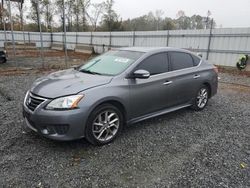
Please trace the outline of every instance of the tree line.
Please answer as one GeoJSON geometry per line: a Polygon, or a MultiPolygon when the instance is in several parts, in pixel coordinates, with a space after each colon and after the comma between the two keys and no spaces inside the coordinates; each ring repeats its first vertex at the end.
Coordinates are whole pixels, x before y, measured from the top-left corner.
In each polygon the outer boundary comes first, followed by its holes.
{"type": "MultiPolygon", "coordinates": [[[[144,31],[163,30],[186,29],[203,29],[217,26],[214,21],[212,25],[211,14],[209,10],[206,16],[194,15],[190,17],[186,15],[184,11],[181,10],[177,12],[176,18],[164,17],[164,10],[157,10],[133,19],[123,20],[114,9],[114,0],[105,0],[99,3],[92,3],[91,0],[64,0],[65,4],[65,18],[66,28],[68,32],[100,31],[144,31]]],[[[39,11],[40,13],[40,18],[43,31],[52,32],[63,31],[64,24],[63,9],[63,0],[26,0],[30,2],[30,6],[28,9],[26,5],[23,6],[19,3],[13,2],[11,3],[12,15],[14,26],[14,30],[39,31],[39,11]]],[[[6,29],[10,30],[9,13],[6,4],[1,4],[0,9],[0,29],[3,30],[4,26],[4,19],[6,29]]]]}

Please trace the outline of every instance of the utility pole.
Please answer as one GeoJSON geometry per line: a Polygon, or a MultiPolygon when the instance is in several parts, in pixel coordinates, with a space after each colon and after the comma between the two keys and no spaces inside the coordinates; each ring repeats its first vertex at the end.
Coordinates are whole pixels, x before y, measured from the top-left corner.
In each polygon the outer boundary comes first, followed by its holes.
{"type": "Polygon", "coordinates": [[[206,60],[208,60],[210,51],[211,41],[212,37],[213,23],[214,22],[212,18],[211,23],[210,31],[208,45],[207,51],[206,60]]]}
{"type": "Polygon", "coordinates": [[[210,10],[208,10],[207,15],[205,28],[206,29],[210,28],[209,27],[209,18],[212,14],[210,10]]]}

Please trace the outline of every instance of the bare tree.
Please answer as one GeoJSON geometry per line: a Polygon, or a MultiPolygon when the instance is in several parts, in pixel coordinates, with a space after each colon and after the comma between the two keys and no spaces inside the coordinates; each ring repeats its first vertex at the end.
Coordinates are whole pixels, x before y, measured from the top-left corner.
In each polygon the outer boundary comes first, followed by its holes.
{"type": "Polygon", "coordinates": [[[80,16],[80,11],[81,13],[80,8],[80,1],[79,0],[75,0],[74,4],[73,5],[73,13],[76,19],[76,31],[79,32],[80,30],[79,26],[80,16]]]}
{"type": "Polygon", "coordinates": [[[37,23],[37,31],[39,31],[39,11],[38,13],[39,9],[38,4],[36,0],[31,0],[31,8],[30,13],[28,17],[29,18],[35,22],[37,23]]]}
{"type": "Polygon", "coordinates": [[[4,29],[4,22],[6,22],[6,19],[7,21],[9,14],[8,16],[8,11],[4,8],[3,1],[0,5],[0,20],[1,28],[0,29],[4,29]]]}
{"type": "Polygon", "coordinates": [[[105,30],[109,31],[116,30],[120,30],[122,25],[121,24],[122,21],[119,21],[119,17],[118,15],[113,8],[114,4],[114,0],[106,0],[105,3],[105,10],[102,19],[102,29],[105,30]]]}
{"type": "MultiPolygon", "coordinates": [[[[72,26],[76,25],[76,31],[80,31],[80,21],[82,24],[82,30],[85,31],[87,30],[88,23],[87,22],[87,11],[90,5],[90,0],[65,0],[65,13],[66,11],[65,19],[67,20],[68,26],[68,31],[72,31],[74,27],[72,26]]],[[[62,14],[63,10],[63,0],[56,0],[57,13],[60,15],[62,22],[62,27],[63,25],[63,19],[64,19],[62,14]]]]}
{"type": "Polygon", "coordinates": [[[91,4],[92,12],[91,10],[91,15],[88,14],[88,17],[90,21],[92,26],[92,30],[95,31],[97,30],[97,24],[100,17],[102,15],[105,8],[105,3],[101,2],[103,3],[99,3],[91,4]]]}
{"type": "MultiPolygon", "coordinates": [[[[63,10],[64,12],[63,7],[63,0],[57,0],[55,1],[56,7],[56,12],[59,16],[61,20],[61,27],[64,28],[64,19],[67,19],[63,17],[63,10]]],[[[67,2],[66,0],[65,4],[66,6],[66,2],[67,2]]],[[[66,22],[65,23],[66,25],[66,22]]]]}
{"type": "Polygon", "coordinates": [[[73,5],[72,5],[74,1],[75,0],[67,0],[69,1],[65,1],[65,20],[66,18],[65,22],[67,19],[68,24],[68,28],[67,31],[71,31],[72,29],[72,9],[73,5]]]}
{"type": "Polygon", "coordinates": [[[159,9],[160,10],[156,10],[155,15],[157,22],[157,30],[159,30],[159,25],[163,15],[164,15],[164,11],[159,9]]]}
{"type": "Polygon", "coordinates": [[[44,11],[42,11],[44,18],[47,32],[51,31],[52,29],[52,25],[53,17],[55,13],[55,10],[51,0],[43,0],[42,3],[43,7],[42,10],[44,11]]]}
{"type": "Polygon", "coordinates": [[[108,25],[109,31],[113,30],[112,29],[111,23],[114,16],[114,12],[113,8],[114,4],[114,0],[106,0],[105,5],[106,5],[105,9],[106,7],[106,14],[104,14],[104,20],[105,18],[108,25]]]}
{"type": "Polygon", "coordinates": [[[23,30],[24,23],[23,14],[23,9],[21,8],[23,8],[21,3],[14,3],[13,6],[14,9],[17,9],[18,13],[17,12],[16,16],[19,20],[20,25],[19,23],[19,29],[20,31],[23,30]]]}
{"type": "Polygon", "coordinates": [[[176,17],[178,18],[176,19],[183,17],[185,17],[186,16],[184,11],[183,10],[179,10],[177,13],[176,17]]]}
{"type": "Polygon", "coordinates": [[[81,11],[82,17],[82,25],[83,31],[86,31],[87,29],[87,24],[88,26],[87,21],[87,17],[86,19],[87,15],[87,12],[90,5],[90,0],[78,0],[80,1],[79,3],[81,11]]]}

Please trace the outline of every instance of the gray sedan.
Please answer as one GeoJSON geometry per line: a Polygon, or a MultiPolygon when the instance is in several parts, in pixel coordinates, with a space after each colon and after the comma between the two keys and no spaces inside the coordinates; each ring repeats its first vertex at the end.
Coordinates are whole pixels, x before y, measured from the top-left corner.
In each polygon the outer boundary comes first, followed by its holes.
{"type": "Polygon", "coordinates": [[[84,137],[91,143],[95,145],[101,145],[109,143],[118,136],[125,124],[131,124],[183,108],[190,107],[196,110],[203,110],[207,104],[209,99],[217,93],[217,71],[216,67],[208,63],[189,51],[180,49],[170,48],[134,48],[124,48],[116,50],[112,50],[102,55],[95,57],[79,67],[56,72],[36,80],[25,96],[23,107],[23,113],[27,127],[45,137],[56,140],[70,140],[79,139],[84,137]]]}

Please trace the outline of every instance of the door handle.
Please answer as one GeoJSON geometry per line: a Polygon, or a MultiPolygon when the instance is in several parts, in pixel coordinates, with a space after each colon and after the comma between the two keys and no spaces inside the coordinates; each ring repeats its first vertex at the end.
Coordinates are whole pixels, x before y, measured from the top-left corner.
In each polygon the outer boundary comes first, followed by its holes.
{"type": "Polygon", "coordinates": [[[166,82],[162,84],[164,85],[169,85],[173,83],[173,81],[166,81],[166,82]]]}
{"type": "Polygon", "coordinates": [[[196,79],[202,77],[200,75],[196,75],[192,78],[196,79]]]}

